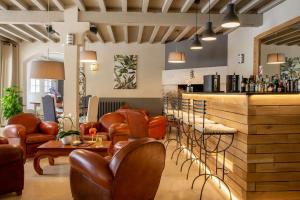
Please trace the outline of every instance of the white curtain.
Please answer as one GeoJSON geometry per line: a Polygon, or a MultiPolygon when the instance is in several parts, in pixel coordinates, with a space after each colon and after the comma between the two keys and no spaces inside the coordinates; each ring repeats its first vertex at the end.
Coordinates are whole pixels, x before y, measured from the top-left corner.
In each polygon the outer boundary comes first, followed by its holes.
{"type": "MultiPolygon", "coordinates": [[[[2,97],[5,88],[13,86],[19,86],[19,50],[18,45],[17,45],[2,41],[0,41],[0,97],[2,97]]],[[[4,124],[3,123],[2,110],[0,107],[0,125],[4,124]]]]}

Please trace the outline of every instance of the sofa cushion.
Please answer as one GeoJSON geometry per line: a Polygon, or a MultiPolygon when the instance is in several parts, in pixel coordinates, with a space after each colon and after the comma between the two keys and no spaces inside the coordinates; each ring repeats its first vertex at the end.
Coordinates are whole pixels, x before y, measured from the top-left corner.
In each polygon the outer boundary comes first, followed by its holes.
{"type": "Polygon", "coordinates": [[[56,136],[55,135],[51,135],[39,133],[31,133],[33,134],[28,134],[26,137],[26,143],[39,143],[46,142],[50,140],[55,140],[56,138],[56,136]]]}

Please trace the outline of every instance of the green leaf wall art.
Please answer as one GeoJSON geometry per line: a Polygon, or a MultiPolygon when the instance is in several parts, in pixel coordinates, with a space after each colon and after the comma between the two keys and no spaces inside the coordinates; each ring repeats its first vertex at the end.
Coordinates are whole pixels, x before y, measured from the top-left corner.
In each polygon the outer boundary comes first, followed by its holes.
{"type": "Polygon", "coordinates": [[[114,89],[136,89],[137,87],[137,80],[136,76],[137,66],[137,55],[115,55],[114,58],[114,89]]]}

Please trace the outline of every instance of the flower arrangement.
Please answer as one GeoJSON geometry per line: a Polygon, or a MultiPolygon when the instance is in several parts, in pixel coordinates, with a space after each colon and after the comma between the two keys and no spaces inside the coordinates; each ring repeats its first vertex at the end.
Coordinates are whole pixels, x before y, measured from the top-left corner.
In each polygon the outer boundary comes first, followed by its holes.
{"type": "Polygon", "coordinates": [[[73,129],[75,129],[74,120],[76,120],[72,116],[71,114],[65,115],[66,114],[61,114],[58,119],[59,132],[57,136],[57,139],[60,139],[65,144],[71,143],[72,138],[71,137],[75,135],[80,135],[80,132],[76,130],[73,129]],[[67,121],[71,123],[71,125],[70,130],[65,131],[65,122],[67,121]],[[66,139],[67,135],[68,136],[71,136],[67,138],[69,139],[66,139]]]}

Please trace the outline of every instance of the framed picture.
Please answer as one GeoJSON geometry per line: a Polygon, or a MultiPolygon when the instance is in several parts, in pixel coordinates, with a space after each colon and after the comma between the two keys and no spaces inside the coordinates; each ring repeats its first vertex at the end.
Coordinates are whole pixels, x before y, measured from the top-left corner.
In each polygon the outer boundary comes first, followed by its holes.
{"type": "Polygon", "coordinates": [[[114,58],[114,89],[136,89],[137,87],[137,79],[136,75],[137,67],[137,55],[115,55],[114,58]]]}

